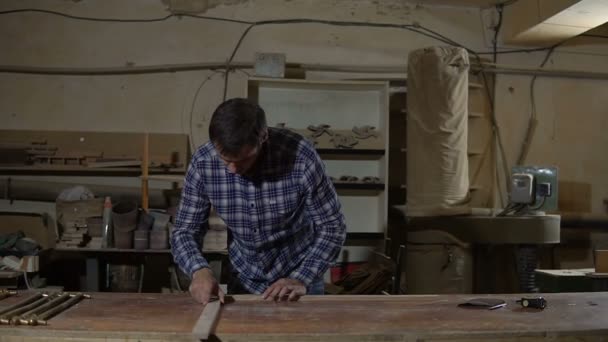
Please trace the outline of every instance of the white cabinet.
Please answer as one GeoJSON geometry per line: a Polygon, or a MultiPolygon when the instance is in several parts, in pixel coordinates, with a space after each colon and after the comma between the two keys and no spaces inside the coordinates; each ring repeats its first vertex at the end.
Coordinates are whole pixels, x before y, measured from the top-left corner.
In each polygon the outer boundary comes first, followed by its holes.
{"type": "Polygon", "coordinates": [[[308,126],[328,125],[333,137],[327,133],[315,138],[317,150],[324,161],[329,175],[335,179],[334,183],[338,192],[346,220],[348,233],[372,233],[384,235],[387,220],[388,140],[388,82],[365,81],[301,80],[287,79],[249,78],[246,97],[260,104],[266,113],[268,126],[273,127],[282,124],[308,138],[313,132],[308,126]],[[378,135],[364,139],[356,138],[353,132],[353,127],[371,126],[378,135]],[[351,148],[335,147],[336,134],[344,136],[352,136],[348,140],[357,144],[351,148]],[[345,176],[357,177],[355,182],[339,181],[345,176]]]}

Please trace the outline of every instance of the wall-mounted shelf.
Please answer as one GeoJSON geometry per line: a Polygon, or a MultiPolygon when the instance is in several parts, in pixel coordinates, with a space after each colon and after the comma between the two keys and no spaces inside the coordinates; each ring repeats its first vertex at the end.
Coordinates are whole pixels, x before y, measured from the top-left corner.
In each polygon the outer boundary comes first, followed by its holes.
{"type": "Polygon", "coordinates": [[[351,159],[372,160],[376,160],[382,158],[385,154],[385,149],[346,149],[324,148],[318,148],[317,151],[322,158],[327,159],[334,159],[338,160],[343,159],[351,159]]]}
{"type": "MultiPolygon", "coordinates": [[[[62,247],[60,248],[54,248],[55,251],[60,252],[88,253],[122,253],[145,254],[170,254],[172,250],[168,249],[146,249],[142,250],[132,249],[106,248],[85,248],[87,247],[77,248],[62,247]]],[[[205,254],[222,254],[227,255],[229,251],[225,250],[206,250],[202,252],[205,254]]]]}
{"type": "MultiPolygon", "coordinates": [[[[303,136],[316,142],[316,148],[326,167],[327,173],[337,179],[345,175],[351,175],[361,179],[366,176],[377,177],[385,182],[388,178],[388,83],[384,81],[294,80],[290,79],[249,78],[246,97],[260,104],[266,113],[268,126],[273,127],[284,124],[286,128],[297,132],[303,136]],[[358,143],[351,148],[336,148],[332,140],[332,134],[352,136],[358,143]],[[354,126],[372,126],[377,136],[364,139],[355,138],[353,131],[354,126]],[[312,132],[308,126],[330,125],[331,134],[325,133],[315,138],[311,138],[312,132]]],[[[339,195],[349,234],[357,233],[372,234],[383,237],[386,229],[387,219],[388,192],[385,184],[351,183],[336,182],[335,186],[339,195]]],[[[394,91],[402,92],[406,88],[401,88],[394,91]]]]}
{"type": "Polygon", "coordinates": [[[382,191],[386,188],[384,183],[349,183],[339,182],[335,182],[333,183],[336,189],[340,189],[363,190],[375,190],[382,191]]]}
{"type": "MultiPolygon", "coordinates": [[[[141,175],[141,168],[91,168],[79,166],[55,165],[41,167],[37,166],[11,167],[0,167],[0,174],[5,175],[27,175],[50,176],[109,176],[136,177],[141,175]]],[[[183,174],[184,170],[182,169],[162,169],[150,168],[150,173],[157,175],[176,175],[183,174]]]]}

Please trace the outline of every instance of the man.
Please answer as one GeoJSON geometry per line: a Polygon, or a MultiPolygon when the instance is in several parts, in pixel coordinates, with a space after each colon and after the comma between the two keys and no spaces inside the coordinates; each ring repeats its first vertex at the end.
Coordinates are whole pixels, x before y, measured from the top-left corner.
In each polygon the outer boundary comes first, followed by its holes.
{"type": "Polygon", "coordinates": [[[311,143],[297,134],[283,129],[267,128],[264,109],[246,99],[235,98],[220,104],[213,114],[209,128],[210,140],[195,152],[189,166],[172,236],[172,251],[175,261],[184,272],[191,276],[190,292],[194,299],[204,304],[208,303],[212,296],[218,296],[223,303],[224,295],[201,252],[200,241],[212,205],[229,228],[229,254],[234,276],[228,292],[261,294],[265,300],[296,300],[304,294],[324,294],[323,274],[338,255],[346,235],[345,222],[334,186],[326,174],[324,165],[311,143]]]}

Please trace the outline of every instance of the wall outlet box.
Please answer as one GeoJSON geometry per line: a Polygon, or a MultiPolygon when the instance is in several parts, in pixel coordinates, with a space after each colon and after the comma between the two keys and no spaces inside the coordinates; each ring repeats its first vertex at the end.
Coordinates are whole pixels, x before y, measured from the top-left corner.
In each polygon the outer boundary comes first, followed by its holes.
{"type": "Polygon", "coordinates": [[[286,56],[285,54],[277,53],[256,53],[254,66],[255,76],[262,77],[283,78],[285,74],[286,56]]]}
{"type": "Polygon", "coordinates": [[[533,175],[526,173],[514,173],[511,178],[511,202],[519,204],[532,204],[535,198],[533,188],[534,190],[534,179],[533,175]]]}

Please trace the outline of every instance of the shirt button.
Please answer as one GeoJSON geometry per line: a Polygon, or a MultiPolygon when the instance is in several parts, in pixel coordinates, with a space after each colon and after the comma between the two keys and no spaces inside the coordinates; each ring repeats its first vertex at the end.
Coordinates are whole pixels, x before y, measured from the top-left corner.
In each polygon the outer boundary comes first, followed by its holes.
{"type": "Polygon", "coordinates": [[[255,234],[256,233],[258,232],[258,229],[255,229],[253,230],[255,234]]]}
{"type": "Polygon", "coordinates": [[[252,202],[250,205],[251,208],[254,208],[255,206],[254,202],[253,204],[252,202]]]}

